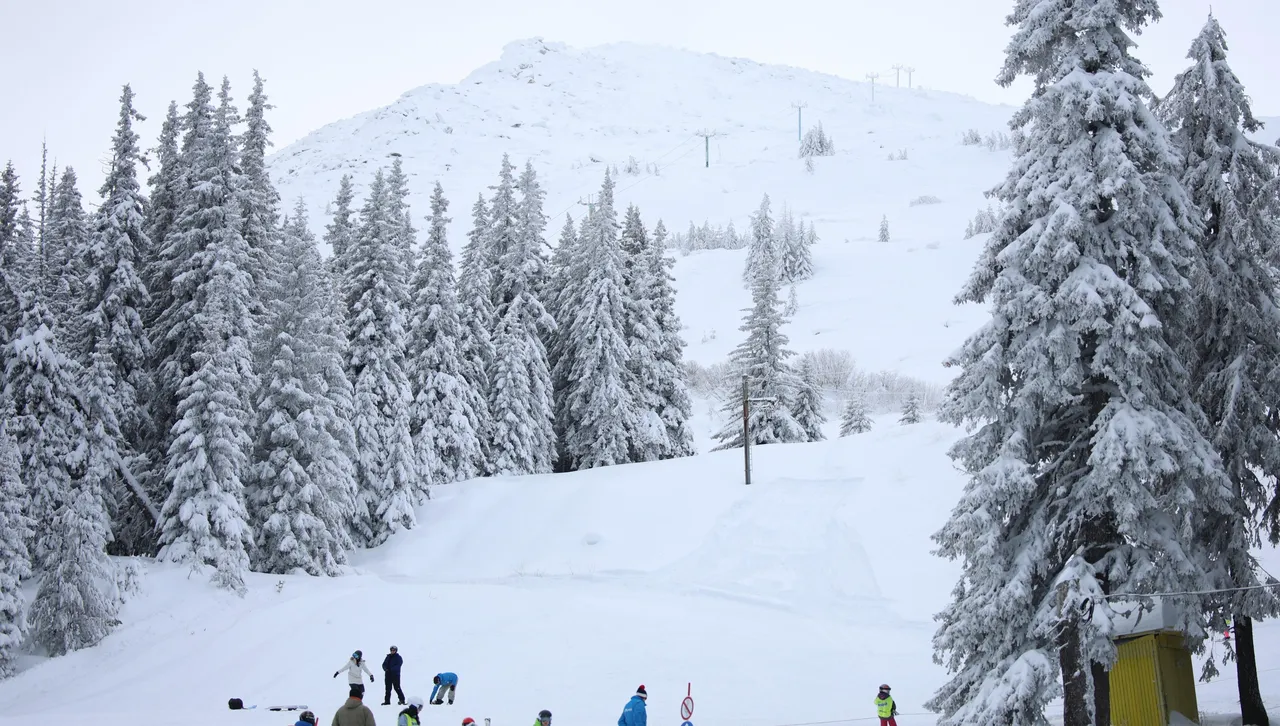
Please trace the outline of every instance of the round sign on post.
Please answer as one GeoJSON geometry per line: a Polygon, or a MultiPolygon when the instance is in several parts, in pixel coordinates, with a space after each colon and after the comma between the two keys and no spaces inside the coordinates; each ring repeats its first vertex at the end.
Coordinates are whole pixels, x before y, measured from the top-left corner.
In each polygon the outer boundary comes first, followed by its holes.
{"type": "Polygon", "coordinates": [[[681,714],[685,722],[682,726],[692,726],[689,722],[692,716],[694,709],[694,700],[690,697],[686,697],[683,701],[681,707],[681,714]]]}
{"type": "Polygon", "coordinates": [[[683,722],[681,726],[693,726],[692,722],[687,720],[683,722]]]}

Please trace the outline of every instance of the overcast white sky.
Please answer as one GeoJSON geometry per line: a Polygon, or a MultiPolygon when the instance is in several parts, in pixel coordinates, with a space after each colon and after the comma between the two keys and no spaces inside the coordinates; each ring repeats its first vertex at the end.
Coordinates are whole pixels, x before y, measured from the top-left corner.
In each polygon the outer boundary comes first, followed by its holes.
{"type": "MultiPolygon", "coordinates": [[[[112,0],[0,0],[7,69],[0,79],[0,161],[14,159],[27,192],[33,190],[42,136],[60,163],[76,166],[86,198],[93,201],[117,114],[120,84],[132,83],[147,122],[140,130],[147,146],[152,145],[169,99],[185,103],[197,69],[215,78],[229,74],[242,110],[254,67],[267,79],[277,149],[328,122],[386,104],[407,90],[431,82],[455,82],[498,55],[508,41],[535,36],[583,47],[618,41],[649,42],[818,70],[855,79],[900,63],[916,67],[916,84],[999,102],[1021,103],[1027,86],[1002,89],[994,84],[1009,30],[1002,24],[1012,0],[595,0],[112,0]]],[[[1232,63],[1263,115],[1280,115],[1280,53],[1274,44],[1280,23],[1280,0],[1213,0],[1213,10],[1229,35],[1232,63]]],[[[1161,94],[1184,65],[1185,50],[1208,16],[1210,3],[1197,0],[1162,0],[1163,20],[1139,38],[1138,56],[1154,71],[1153,86],[1161,94]]]]}

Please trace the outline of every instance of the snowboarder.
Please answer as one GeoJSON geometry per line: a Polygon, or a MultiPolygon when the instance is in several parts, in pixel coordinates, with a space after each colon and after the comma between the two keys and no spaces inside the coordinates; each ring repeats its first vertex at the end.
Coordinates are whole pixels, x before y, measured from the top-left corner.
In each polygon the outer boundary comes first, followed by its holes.
{"type": "Polygon", "coordinates": [[[647,726],[647,713],[646,708],[647,692],[643,683],[625,706],[618,721],[618,726],[647,726]]]}
{"type": "Polygon", "coordinates": [[[336,678],[345,668],[348,676],[348,682],[354,692],[357,688],[362,698],[365,688],[361,674],[362,673],[368,674],[370,682],[374,682],[374,677],[363,658],[361,650],[356,650],[346,664],[336,671],[333,677],[336,678]]]}
{"type": "Polygon", "coordinates": [[[532,726],[550,726],[552,717],[551,711],[545,709],[540,711],[537,718],[532,726]]]}
{"type": "Polygon", "coordinates": [[[890,694],[890,686],[886,684],[882,684],[874,702],[877,708],[881,726],[897,726],[895,717],[897,713],[897,709],[896,704],[890,694]]]}
{"type": "Polygon", "coordinates": [[[376,726],[376,722],[372,711],[362,703],[363,689],[363,684],[352,684],[347,701],[335,713],[331,726],[376,726]]]}
{"type": "Polygon", "coordinates": [[[453,704],[457,686],[458,678],[456,674],[449,672],[444,672],[436,675],[433,680],[434,685],[430,700],[433,705],[441,705],[447,696],[449,706],[453,704]]]}
{"type": "Polygon", "coordinates": [[[295,726],[317,726],[318,720],[314,713],[306,709],[299,717],[298,721],[296,722],[295,726]]]}
{"type": "Polygon", "coordinates": [[[408,700],[408,706],[400,712],[397,722],[397,726],[419,726],[421,722],[420,716],[420,712],[423,706],[423,700],[419,697],[410,697],[408,700]]]}
{"type": "Polygon", "coordinates": [[[405,697],[401,688],[400,679],[403,660],[399,654],[397,647],[393,645],[382,663],[382,669],[384,673],[385,695],[382,705],[389,705],[393,687],[398,697],[398,705],[406,705],[405,697]]]}

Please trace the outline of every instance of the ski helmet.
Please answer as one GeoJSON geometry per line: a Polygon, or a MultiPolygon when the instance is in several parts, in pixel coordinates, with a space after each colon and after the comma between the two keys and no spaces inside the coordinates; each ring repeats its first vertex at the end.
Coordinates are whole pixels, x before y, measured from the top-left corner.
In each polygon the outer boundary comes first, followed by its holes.
{"type": "Polygon", "coordinates": [[[408,705],[414,707],[418,709],[422,709],[424,705],[424,701],[421,697],[415,696],[408,699],[407,700],[408,705]]]}
{"type": "Polygon", "coordinates": [[[538,715],[539,720],[545,723],[549,723],[551,719],[552,715],[549,710],[543,709],[545,710],[540,711],[538,715]]]}
{"type": "Polygon", "coordinates": [[[313,726],[317,724],[318,720],[314,713],[310,711],[304,711],[299,718],[300,721],[309,723],[313,725],[313,726]]]}
{"type": "Polygon", "coordinates": [[[887,692],[891,690],[890,686],[886,684],[881,684],[879,688],[882,692],[883,691],[887,692]]]}
{"type": "Polygon", "coordinates": [[[352,657],[357,658],[357,659],[362,657],[362,651],[360,650],[355,650],[352,657]]]}
{"type": "Polygon", "coordinates": [[[462,726],[475,726],[475,721],[472,717],[467,717],[462,720],[462,726]]]}

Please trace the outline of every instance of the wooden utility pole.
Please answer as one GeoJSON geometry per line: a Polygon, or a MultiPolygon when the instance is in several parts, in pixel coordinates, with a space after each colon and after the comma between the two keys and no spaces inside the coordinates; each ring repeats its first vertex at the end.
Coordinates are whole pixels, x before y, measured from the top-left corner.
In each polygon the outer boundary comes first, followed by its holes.
{"type": "Polygon", "coordinates": [[[750,453],[751,439],[749,426],[751,403],[763,403],[771,405],[777,402],[777,398],[769,397],[762,397],[754,398],[750,397],[749,379],[747,375],[742,375],[743,422],[744,478],[746,486],[751,484],[751,468],[750,453]]]}
{"type": "Polygon", "coordinates": [[[705,152],[705,167],[709,169],[709,139],[713,137],[719,136],[718,132],[704,129],[704,130],[698,132],[694,135],[700,136],[704,138],[705,152]]]}
{"type": "Polygon", "coordinates": [[[900,77],[901,73],[906,67],[900,64],[897,64],[891,67],[895,72],[895,87],[900,87],[900,77]]]}
{"type": "Polygon", "coordinates": [[[871,82],[871,100],[874,104],[875,94],[875,84],[876,80],[880,77],[880,73],[867,73],[866,78],[871,82]]]}
{"type": "Polygon", "coordinates": [[[908,88],[912,88],[912,74],[916,69],[908,66],[903,68],[904,71],[908,73],[908,88]]]}
{"type": "Polygon", "coordinates": [[[792,105],[798,112],[797,140],[802,141],[802,110],[808,105],[803,102],[793,102],[792,105]]]}

